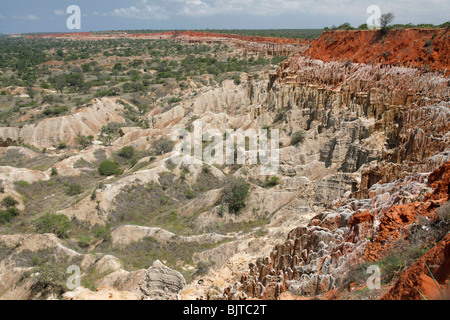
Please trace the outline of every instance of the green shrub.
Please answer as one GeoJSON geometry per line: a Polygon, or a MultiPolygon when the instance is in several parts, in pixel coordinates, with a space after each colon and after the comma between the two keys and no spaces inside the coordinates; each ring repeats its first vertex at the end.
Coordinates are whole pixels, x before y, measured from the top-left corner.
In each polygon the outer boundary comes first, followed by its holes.
{"type": "Polygon", "coordinates": [[[7,208],[15,207],[19,202],[10,196],[8,196],[4,198],[1,203],[2,205],[3,206],[7,208]]]}
{"type": "Polygon", "coordinates": [[[195,198],[195,193],[191,190],[187,190],[186,193],[186,197],[187,199],[191,199],[195,198]]]}
{"type": "Polygon", "coordinates": [[[279,184],[280,180],[278,177],[274,176],[269,178],[264,182],[263,188],[271,188],[277,186],[279,184]]]}
{"type": "Polygon", "coordinates": [[[20,187],[25,188],[30,185],[29,184],[27,181],[21,180],[16,183],[20,186],[20,187]]]}
{"type": "Polygon", "coordinates": [[[116,162],[108,160],[106,160],[101,163],[100,164],[98,169],[100,174],[100,175],[107,176],[117,175],[121,174],[121,171],[118,164],[116,162]]]}
{"type": "Polygon", "coordinates": [[[58,172],[56,168],[54,167],[52,167],[51,170],[51,176],[57,176],[58,174],[58,172]]]}
{"type": "Polygon", "coordinates": [[[93,135],[85,136],[81,135],[76,138],[77,142],[81,147],[85,148],[91,145],[93,140],[95,139],[93,135]]]}
{"type": "Polygon", "coordinates": [[[68,237],[72,228],[72,223],[67,216],[63,215],[59,215],[53,214],[47,212],[40,218],[35,221],[34,225],[38,233],[52,233],[56,234],[59,238],[64,238],[68,237]]]}
{"type": "Polygon", "coordinates": [[[82,189],[81,185],[77,184],[72,184],[74,185],[69,185],[68,189],[66,190],[66,194],[70,196],[74,196],[82,193],[82,189]]]}
{"type": "Polygon", "coordinates": [[[83,248],[84,248],[88,247],[91,243],[92,240],[91,237],[87,236],[80,236],[78,239],[78,245],[83,248]]]}
{"type": "Polygon", "coordinates": [[[10,207],[5,211],[0,211],[0,224],[8,223],[9,222],[15,217],[19,215],[19,213],[18,209],[14,207],[10,207]]]}
{"type": "Polygon", "coordinates": [[[223,190],[222,203],[228,207],[230,213],[239,214],[240,210],[245,207],[245,201],[247,197],[250,186],[243,178],[230,177],[225,181],[225,185],[223,190]]]}
{"type": "Polygon", "coordinates": [[[67,275],[64,269],[59,265],[54,263],[50,263],[42,263],[33,269],[33,273],[36,275],[32,277],[32,284],[30,287],[30,291],[32,296],[37,297],[41,299],[46,299],[50,296],[56,296],[57,298],[61,298],[63,293],[66,291],[66,283],[67,275]]]}
{"type": "Polygon", "coordinates": [[[291,143],[292,145],[296,145],[305,141],[306,136],[306,132],[302,131],[298,131],[294,133],[291,138],[291,143]]]}
{"type": "Polygon", "coordinates": [[[119,150],[118,154],[119,156],[124,158],[129,159],[133,158],[135,151],[133,147],[131,146],[128,146],[124,147],[120,150],[119,150]]]}
{"type": "Polygon", "coordinates": [[[69,111],[69,108],[66,106],[56,106],[54,107],[47,107],[43,112],[43,113],[45,116],[56,117],[69,111]]]}
{"type": "Polygon", "coordinates": [[[108,226],[96,228],[93,232],[96,239],[100,239],[105,240],[109,239],[111,232],[111,226],[108,225],[108,226]]]}
{"type": "Polygon", "coordinates": [[[162,155],[172,151],[174,147],[174,142],[166,138],[160,138],[160,139],[152,143],[152,147],[154,152],[158,155],[162,155]]]}

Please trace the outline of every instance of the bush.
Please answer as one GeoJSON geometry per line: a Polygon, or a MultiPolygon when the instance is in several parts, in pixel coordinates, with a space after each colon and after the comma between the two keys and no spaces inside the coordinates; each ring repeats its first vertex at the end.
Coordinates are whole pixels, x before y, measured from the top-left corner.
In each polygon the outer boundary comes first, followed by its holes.
{"type": "Polygon", "coordinates": [[[60,115],[69,111],[69,108],[66,106],[57,106],[55,107],[47,107],[43,112],[44,115],[46,116],[55,117],[60,116],[60,115]]]}
{"type": "Polygon", "coordinates": [[[8,223],[9,222],[15,217],[19,215],[19,213],[18,209],[14,207],[10,207],[5,211],[0,211],[0,224],[8,223]]]}
{"type": "Polygon", "coordinates": [[[52,214],[47,212],[40,218],[35,221],[34,225],[38,233],[52,233],[56,234],[60,238],[67,238],[72,228],[72,224],[68,217],[64,215],[60,215],[52,214]]]}
{"type": "Polygon", "coordinates": [[[291,143],[292,145],[296,145],[304,142],[306,137],[306,133],[303,131],[298,131],[294,133],[291,138],[291,143]]]}
{"type": "Polygon", "coordinates": [[[4,198],[1,203],[4,207],[8,208],[15,207],[19,202],[10,196],[8,196],[4,198]]]}
{"type": "Polygon", "coordinates": [[[133,158],[135,151],[133,147],[131,146],[125,146],[127,147],[123,147],[120,151],[119,149],[118,155],[123,158],[129,159],[133,158]]]}
{"type": "Polygon", "coordinates": [[[269,178],[264,182],[263,188],[270,188],[274,187],[278,185],[280,180],[278,177],[274,176],[269,178]]]}
{"type": "Polygon", "coordinates": [[[243,178],[229,177],[225,182],[225,186],[223,190],[222,203],[228,207],[230,213],[239,214],[240,210],[245,207],[245,201],[247,197],[250,186],[243,178]]]}
{"type": "Polygon", "coordinates": [[[111,228],[108,224],[108,226],[96,228],[93,232],[96,239],[108,240],[110,236],[111,232],[111,228]]]}
{"type": "Polygon", "coordinates": [[[24,188],[30,185],[29,184],[27,181],[21,180],[16,183],[21,187],[24,188]]]}
{"type": "Polygon", "coordinates": [[[54,167],[52,167],[51,170],[51,176],[57,176],[58,174],[58,172],[56,168],[54,167]]]}
{"type": "Polygon", "coordinates": [[[60,266],[54,263],[42,263],[33,269],[33,273],[35,274],[32,278],[32,284],[30,287],[30,291],[32,296],[37,297],[41,299],[46,299],[50,296],[55,296],[60,299],[65,291],[66,285],[66,280],[67,276],[60,266]]]}
{"type": "Polygon", "coordinates": [[[117,175],[121,174],[121,171],[118,164],[116,162],[108,160],[106,160],[101,163],[100,164],[98,169],[100,174],[100,175],[107,176],[117,175]]]}
{"type": "Polygon", "coordinates": [[[152,147],[154,152],[158,155],[162,155],[172,151],[174,147],[174,142],[166,138],[160,138],[160,139],[152,143],[152,147]]]}
{"type": "Polygon", "coordinates": [[[72,184],[74,185],[70,185],[66,191],[66,194],[70,196],[74,196],[82,193],[82,189],[81,185],[77,184],[72,184]]]}
{"type": "Polygon", "coordinates": [[[85,136],[81,135],[76,138],[77,143],[82,147],[85,148],[91,145],[93,140],[95,139],[93,135],[85,136]]]}
{"type": "Polygon", "coordinates": [[[83,248],[84,248],[88,247],[91,243],[92,240],[91,237],[87,236],[80,236],[78,239],[78,245],[83,248]]]}

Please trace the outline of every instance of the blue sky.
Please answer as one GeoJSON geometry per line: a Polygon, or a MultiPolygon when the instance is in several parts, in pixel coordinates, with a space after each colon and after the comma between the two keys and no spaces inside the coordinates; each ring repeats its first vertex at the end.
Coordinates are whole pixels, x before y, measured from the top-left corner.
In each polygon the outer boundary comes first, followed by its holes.
{"type": "Polygon", "coordinates": [[[65,13],[69,5],[77,5],[82,9],[81,32],[105,30],[144,29],[261,29],[320,28],[349,22],[355,26],[365,23],[370,15],[366,11],[369,5],[378,5],[382,13],[393,12],[396,17],[394,23],[430,23],[439,24],[450,20],[450,0],[430,0],[426,1],[404,0],[364,0],[360,1],[352,0],[222,0],[70,0],[20,0],[16,2],[1,0],[0,13],[0,33],[59,32],[69,32],[65,24],[70,14],[65,13]]]}

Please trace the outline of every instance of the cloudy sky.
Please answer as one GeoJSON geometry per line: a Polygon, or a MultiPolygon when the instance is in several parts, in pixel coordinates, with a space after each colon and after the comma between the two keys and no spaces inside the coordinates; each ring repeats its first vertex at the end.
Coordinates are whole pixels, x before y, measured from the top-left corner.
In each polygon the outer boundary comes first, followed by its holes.
{"type": "Polygon", "coordinates": [[[0,33],[59,32],[68,32],[66,21],[71,15],[65,12],[70,5],[78,5],[81,10],[81,30],[76,30],[83,32],[103,30],[166,29],[259,29],[321,28],[348,22],[355,26],[365,23],[369,17],[366,9],[371,5],[378,5],[383,13],[392,12],[396,15],[395,23],[430,23],[439,24],[450,20],[450,0],[429,0],[425,1],[409,0],[301,0],[47,0],[43,1],[31,0],[7,1],[1,0],[0,11],[0,33]]]}

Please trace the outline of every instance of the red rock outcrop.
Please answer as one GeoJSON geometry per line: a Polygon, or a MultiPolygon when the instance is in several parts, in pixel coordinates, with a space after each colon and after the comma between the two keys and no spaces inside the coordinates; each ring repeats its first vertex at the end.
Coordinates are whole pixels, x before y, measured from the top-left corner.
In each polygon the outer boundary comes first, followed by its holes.
{"type": "Polygon", "coordinates": [[[381,297],[381,300],[410,300],[435,299],[441,299],[448,298],[449,290],[450,268],[450,234],[446,234],[448,235],[442,240],[406,271],[402,273],[397,281],[389,291],[381,297]]]}
{"type": "MultiPolygon", "coordinates": [[[[448,184],[450,173],[450,160],[442,166],[431,174],[418,175],[393,183],[372,187],[370,191],[371,198],[359,200],[351,199],[341,207],[332,212],[325,212],[312,219],[308,227],[300,227],[291,231],[286,241],[274,248],[269,257],[259,259],[255,264],[250,264],[250,272],[242,276],[241,281],[226,289],[224,293],[226,298],[235,299],[244,293],[249,297],[278,299],[283,291],[288,290],[292,293],[307,296],[324,294],[336,288],[349,268],[365,261],[377,261],[387,254],[401,236],[408,240],[409,231],[413,223],[417,222],[419,215],[426,216],[431,220],[435,217],[434,210],[449,199],[448,184]],[[426,190],[431,191],[423,195],[426,190]]],[[[447,234],[444,250],[441,244],[424,259],[439,266],[436,272],[440,284],[445,284],[449,273],[449,237],[447,234]],[[443,253],[436,256],[436,260],[431,260],[434,251],[443,253]]],[[[403,287],[419,281],[427,281],[422,274],[419,280],[403,281],[398,286],[403,287]]],[[[413,298],[418,296],[406,296],[396,292],[392,297],[413,298]]],[[[391,296],[386,295],[390,300],[391,296]]]]}
{"type": "Polygon", "coordinates": [[[439,70],[450,75],[450,50],[449,46],[450,38],[450,28],[444,28],[442,29],[400,29],[389,30],[385,35],[381,30],[337,31],[324,32],[320,38],[313,41],[310,49],[307,50],[306,54],[315,59],[319,59],[325,61],[345,61],[350,60],[355,63],[381,63],[400,66],[429,68],[436,71],[439,70]]]}

